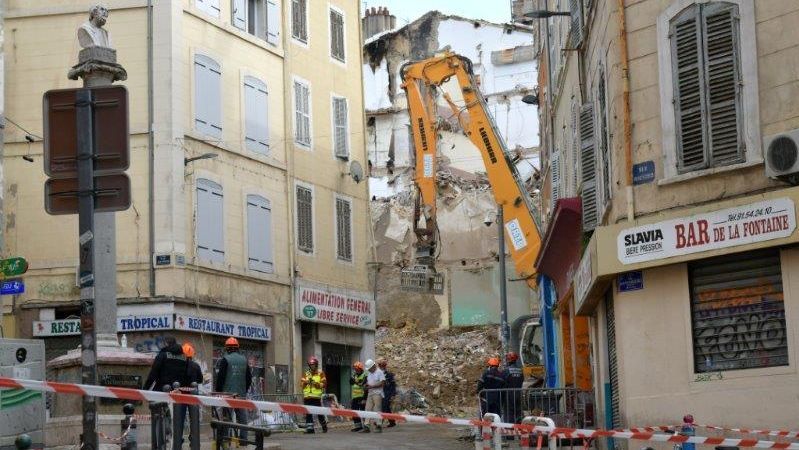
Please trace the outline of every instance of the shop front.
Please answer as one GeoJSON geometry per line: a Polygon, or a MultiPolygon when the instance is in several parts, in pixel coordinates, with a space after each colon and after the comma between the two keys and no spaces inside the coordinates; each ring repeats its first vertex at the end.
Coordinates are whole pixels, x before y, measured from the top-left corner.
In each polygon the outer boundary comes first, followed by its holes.
{"type": "Polygon", "coordinates": [[[749,427],[787,428],[799,409],[794,400],[799,393],[797,366],[799,359],[799,308],[795,302],[799,295],[799,256],[795,209],[799,196],[799,189],[791,188],[693,208],[597,229],[580,264],[588,268],[583,276],[574,278],[577,313],[591,318],[597,363],[595,374],[602,388],[608,426],[637,426],[643,423],[673,421],[690,412],[706,423],[729,423],[749,427]],[[754,405],[763,405],[752,415],[754,405]],[[653,405],[657,405],[657,415],[653,417],[653,405]]]}
{"type": "Polygon", "coordinates": [[[349,403],[350,397],[349,378],[352,372],[351,367],[354,362],[374,358],[375,303],[370,293],[353,291],[301,280],[297,284],[295,294],[296,317],[299,321],[303,366],[301,373],[305,370],[305,363],[310,356],[316,356],[320,361],[328,381],[327,393],[335,395],[338,402],[344,405],[349,403]]]}

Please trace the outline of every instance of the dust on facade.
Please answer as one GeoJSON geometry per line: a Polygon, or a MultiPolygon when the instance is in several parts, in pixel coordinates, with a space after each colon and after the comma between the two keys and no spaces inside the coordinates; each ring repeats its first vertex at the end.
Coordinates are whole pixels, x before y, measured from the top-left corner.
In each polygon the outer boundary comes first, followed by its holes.
{"type": "MultiPolygon", "coordinates": [[[[108,30],[117,49],[118,61],[127,70],[130,113],[132,208],[116,215],[118,316],[112,318],[131,351],[153,354],[162,346],[165,333],[194,344],[208,384],[227,335],[237,336],[254,372],[253,395],[294,392],[305,358],[318,355],[328,371],[329,391],[345,401],[350,392],[346,382],[352,361],[374,357],[375,307],[366,269],[370,256],[367,183],[360,182],[358,167],[365,167],[360,21],[359,1],[337,0],[312,9],[307,0],[238,2],[209,0],[154,2],[152,8],[118,0],[108,0],[108,30]],[[306,305],[304,299],[330,297],[341,300],[306,305]]],[[[25,293],[3,302],[3,336],[43,339],[48,362],[74,350],[80,342],[76,216],[48,216],[43,209],[41,96],[47,90],[79,86],[65,77],[79,49],[74,30],[88,18],[86,2],[74,0],[41,7],[24,0],[6,0],[4,26],[16,30],[2,44],[6,56],[3,166],[7,168],[4,184],[4,254],[25,256],[30,264],[25,293]]],[[[72,445],[76,442],[47,442],[51,445],[72,445]]],[[[51,377],[60,368],[50,365],[51,377]]]]}
{"type": "MultiPolygon", "coordinates": [[[[520,100],[532,92],[536,78],[532,28],[516,24],[498,24],[432,11],[397,29],[390,28],[396,21],[386,8],[371,8],[363,19],[364,38],[363,59],[366,117],[366,146],[369,163],[371,206],[378,271],[378,316],[396,325],[411,321],[424,328],[491,324],[499,322],[499,303],[488,299],[498,299],[499,280],[496,262],[498,258],[496,226],[486,227],[486,221],[494,222],[496,208],[480,154],[464,133],[457,120],[447,112],[439,126],[438,218],[441,240],[437,267],[445,272],[445,289],[442,295],[412,293],[400,290],[400,270],[414,263],[412,225],[414,204],[413,189],[414,153],[406,101],[400,73],[403,64],[432,56],[441,51],[451,50],[472,60],[477,81],[502,136],[506,141],[517,170],[535,200],[538,195],[538,137],[536,109],[520,100]]],[[[534,296],[524,283],[509,283],[509,310],[511,319],[530,314],[534,296]]],[[[450,111],[442,98],[439,111],[450,111]]]]}

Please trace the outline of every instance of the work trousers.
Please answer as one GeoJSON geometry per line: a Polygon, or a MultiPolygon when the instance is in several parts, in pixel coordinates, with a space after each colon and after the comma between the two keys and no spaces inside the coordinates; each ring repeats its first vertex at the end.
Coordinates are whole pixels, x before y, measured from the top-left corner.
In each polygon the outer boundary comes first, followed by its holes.
{"type": "MultiPolygon", "coordinates": [[[[381,412],[386,413],[391,413],[391,403],[392,397],[385,396],[382,400],[381,411],[381,412]]],[[[396,423],[395,420],[389,420],[389,424],[393,425],[394,424],[396,423]]]]}
{"type": "MultiPolygon", "coordinates": [[[[322,406],[320,398],[304,398],[304,405],[313,406],[322,406]]],[[[311,430],[313,430],[314,424],[313,414],[306,414],[306,427],[311,430]]],[[[323,430],[327,430],[327,423],[325,415],[318,415],[317,417],[320,424],[323,430]]]]}
{"type": "MultiPolygon", "coordinates": [[[[353,398],[351,401],[351,410],[365,410],[366,398],[364,397],[360,397],[358,398],[353,398]]],[[[362,427],[362,421],[358,416],[353,417],[353,421],[356,427],[357,428],[362,427]]]]}
{"type": "MultiPolygon", "coordinates": [[[[244,409],[223,408],[223,416],[225,421],[233,421],[233,414],[235,411],[235,422],[243,425],[247,425],[248,421],[248,410],[244,409]]],[[[238,432],[238,436],[240,440],[246,440],[248,436],[247,430],[239,429],[238,432]]],[[[227,435],[227,430],[223,428],[222,433],[223,437],[227,435]]]]}
{"type": "MultiPolygon", "coordinates": [[[[381,412],[382,406],[383,395],[379,393],[371,393],[367,396],[366,403],[366,411],[377,412],[381,412]]],[[[371,422],[375,424],[377,427],[381,427],[380,422],[376,419],[367,419],[367,425],[371,422]]]]}

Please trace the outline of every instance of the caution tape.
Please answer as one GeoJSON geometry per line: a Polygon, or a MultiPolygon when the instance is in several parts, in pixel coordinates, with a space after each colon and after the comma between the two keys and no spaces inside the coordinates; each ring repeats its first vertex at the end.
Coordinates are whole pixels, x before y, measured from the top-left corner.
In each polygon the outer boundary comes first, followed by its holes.
{"type": "MultiPolygon", "coordinates": [[[[744,434],[761,435],[789,438],[795,438],[799,435],[799,431],[779,430],[756,429],[736,428],[730,428],[711,425],[698,424],[694,424],[693,427],[719,431],[732,432],[744,434]]],[[[673,425],[671,426],[658,426],[636,427],[616,431],[643,432],[669,432],[678,431],[683,425],[673,425]]]]}
{"type": "Polygon", "coordinates": [[[111,442],[119,443],[123,442],[130,432],[132,428],[136,423],[135,417],[129,423],[125,431],[121,436],[117,437],[111,437],[100,431],[98,431],[98,436],[102,438],[111,442]]]}
{"type": "Polygon", "coordinates": [[[17,379],[0,377],[0,387],[33,390],[61,394],[86,396],[137,401],[160,402],[267,411],[278,411],[291,414],[308,414],[379,420],[383,419],[404,422],[432,424],[443,424],[490,428],[510,429],[541,433],[554,437],[573,439],[613,438],[675,443],[690,443],[708,445],[766,448],[799,450],[799,443],[795,443],[714,437],[687,436],[676,434],[663,434],[652,431],[626,431],[582,429],[483,421],[483,420],[399,414],[363,411],[231,398],[202,396],[170,392],[147,391],[124,388],[17,379]]]}

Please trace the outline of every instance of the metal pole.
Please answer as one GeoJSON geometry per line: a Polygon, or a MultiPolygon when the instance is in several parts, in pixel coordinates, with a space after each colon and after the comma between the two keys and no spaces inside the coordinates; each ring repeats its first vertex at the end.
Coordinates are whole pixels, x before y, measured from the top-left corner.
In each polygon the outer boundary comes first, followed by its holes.
{"type": "Polygon", "coordinates": [[[503,355],[508,353],[508,348],[510,336],[510,331],[508,323],[507,304],[507,286],[506,265],[505,248],[504,225],[504,218],[503,205],[498,205],[497,219],[498,225],[499,268],[500,274],[500,311],[502,347],[503,355]]]}
{"type": "MultiPolygon", "coordinates": [[[[88,89],[80,89],[76,95],[78,162],[79,208],[79,278],[81,302],[81,349],[82,363],[81,378],[83,384],[97,385],[96,348],[94,269],[94,210],[95,206],[94,195],[94,141],[92,91],[88,89]]],[[[96,426],[97,409],[95,397],[83,396],[82,401],[83,429],[82,442],[83,450],[95,450],[99,447],[96,426]]]]}

